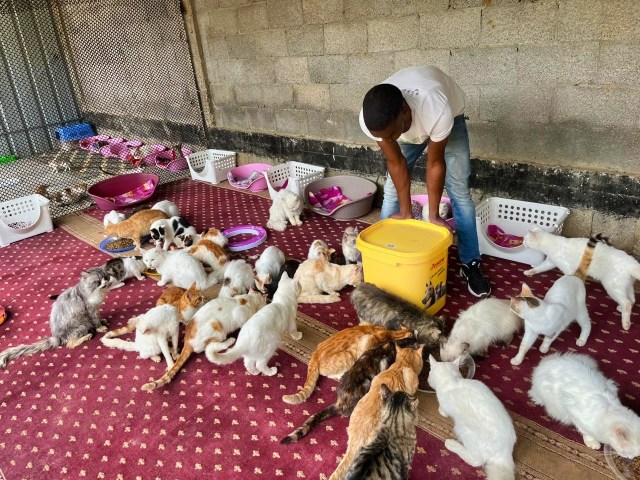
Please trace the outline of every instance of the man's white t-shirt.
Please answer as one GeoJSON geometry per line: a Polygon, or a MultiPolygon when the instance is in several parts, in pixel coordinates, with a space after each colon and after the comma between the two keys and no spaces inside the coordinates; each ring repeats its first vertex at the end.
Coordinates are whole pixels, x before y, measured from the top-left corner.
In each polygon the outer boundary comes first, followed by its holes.
{"type": "MultiPolygon", "coordinates": [[[[398,140],[399,143],[421,144],[428,139],[435,141],[441,141],[447,138],[453,127],[454,118],[464,112],[465,98],[463,90],[448,76],[436,67],[431,66],[408,67],[395,73],[381,83],[392,84],[401,90],[404,98],[412,112],[412,124],[409,130],[401,135],[398,140]]],[[[362,109],[359,115],[360,125],[364,133],[375,141],[381,140],[373,136],[365,126],[362,109]]]]}

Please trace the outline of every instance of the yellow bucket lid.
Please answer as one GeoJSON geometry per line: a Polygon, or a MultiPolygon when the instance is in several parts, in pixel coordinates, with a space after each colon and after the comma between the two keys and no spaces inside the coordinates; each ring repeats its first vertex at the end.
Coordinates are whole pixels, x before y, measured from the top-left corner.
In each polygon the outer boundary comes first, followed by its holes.
{"type": "Polygon", "coordinates": [[[401,220],[395,219],[385,219],[372,225],[361,232],[356,241],[356,246],[361,252],[368,249],[376,252],[408,259],[429,258],[438,253],[444,248],[448,248],[452,243],[452,234],[447,228],[435,225],[421,220],[405,219],[401,220]]]}

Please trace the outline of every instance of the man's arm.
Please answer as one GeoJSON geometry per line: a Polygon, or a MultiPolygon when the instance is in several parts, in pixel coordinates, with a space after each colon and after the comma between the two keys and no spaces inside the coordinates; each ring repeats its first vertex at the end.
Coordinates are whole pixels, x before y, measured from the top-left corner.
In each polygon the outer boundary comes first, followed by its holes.
{"type": "Polygon", "coordinates": [[[446,165],[444,155],[445,149],[448,141],[448,137],[443,140],[438,142],[430,141],[428,145],[427,154],[426,180],[429,206],[429,222],[445,227],[451,230],[450,225],[439,216],[439,206],[443,191],[446,172],[446,165]]]}
{"type": "Polygon", "coordinates": [[[410,194],[410,181],[406,159],[403,155],[397,142],[388,140],[383,140],[377,142],[386,157],[388,170],[397,192],[400,209],[398,213],[391,216],[394,218],[412,218],[412,214],[410,194]]]}

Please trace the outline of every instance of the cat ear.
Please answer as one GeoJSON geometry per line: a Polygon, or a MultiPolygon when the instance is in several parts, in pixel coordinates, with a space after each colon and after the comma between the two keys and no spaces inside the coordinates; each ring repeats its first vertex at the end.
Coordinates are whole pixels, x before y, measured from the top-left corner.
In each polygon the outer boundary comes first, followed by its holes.
{"type": "Polygon", "coordinates": [[[382,384],[380,389],[382,400],[386,399],[388,397],[392,394],[392,392],[386,384],[382,384]]]}
{"type": "Polygon", "coordinates": [[[415,396],[410,396],[409,406],[411,410],[411,411],[415,411],[417,408],[419,404],[419,401],[417,397],[415,396]]]}
{"type": "Polygon", "coordinates": [[[432,366],[438,363],[431,353],[429,356],[429,364],[432,366]]]}
{"type": "MultiPolygon", "coordinates": [[[[461,345],[461,353],[463,354],[465,354],[469,351],[470,347],[469,343],[465,342],[464,341],[461,345]]],[[[459,358],[458,359],[459,361],[459,358]]]]}
{"type": "Polygon", "coordinates": [[[287,278],[285,279],[289,279],[290,278],[287,272],[286,271],[282,273],[281,280],[287,278]]]}
{"type": "Polygon", "coordinates": [[[197,283],[195,280],[190,286],[188,290],[193,291],[193,290],[197,290],[197,283]]]}
{"type": "Polygon", "coordinates": [[[329,256],[337,251],[333,248],[329,248],[328,253],[329,256]]]}
{"type": "Polygon", "coordinates": [[[520,296],[526,297],[530,297],[534,296],[531,290],[527,284],[524,283],[523,282],[520,296]]]}
{"type": "Polygon", "coordinates": [[[618,448],[624,449],[628,446],[630,439],[631,433],[626,425],[617,423],[612,426],[613,430],[613,437],[615,438],[618,448]]]}
{"type": "Polygon", "coordinates": [[[447,341],[447,338],[443,335],[442,334],[439,338],[439,344],[441,347],[445,345],[447,341]]]}
{"type": "Polygon", "coordinates": [[[143,332],[143,334],[150,334],[155,333],[155,329],[151,327],[147,327],[143,332]]]}

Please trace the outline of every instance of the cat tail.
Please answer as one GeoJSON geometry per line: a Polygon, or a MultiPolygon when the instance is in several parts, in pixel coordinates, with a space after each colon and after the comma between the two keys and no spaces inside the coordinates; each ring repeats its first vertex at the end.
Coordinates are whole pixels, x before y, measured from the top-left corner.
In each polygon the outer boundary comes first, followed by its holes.
{"type": "Polygon", "coordinates": [[[314,390],[320,374],[320,367],[316,352],[311,356],[308,366],[307,377],[305,384],[297,394],[283,395],[282,399],[285,403],[294,404],[299,404],[304,402],[310,397],[314,390]]]}
{"type": "Polygon", "coordinates": [[[338,410],[334,404],[309,417],[301,426],[285,437],[280,440],[280,444],[288,444],[296,442],[309,433],[315,427],[325,420],[339,414],[338,410]]]}
{"type": "Polygon", "coordinates": [[[508,458],[492,459],[485,464],[485,471],[487,475],[487,480],[515,480],[515,467],[512,456],[510,454],[508,458]]]}
{"type": "Polygon", "coordinates": [[[107,347],[120,349],[126,351],[136,352],[137,350],[135,342],[120,339],[111,337],[111,336],[104,335],[100,340],[107,347]]]}
{"type": "Polygon", "coordinates": [[[595,248],[598,242],[606,243],[606,237],[602,237],[600,233],[597,235],[589,238],[579,264],[574,274],[584,282],[588,275],[587,273],[592,260],[594,254],[595,248]]]}
{"type": "Polygon", "coordinates": [[[5,368],[8,362],[25,355],[32,355],[36,353],[59,347],[61,343],[57,337],[46,337],[32,344],[23,344],[9,348],[0,353],[0,368],[5,368]]]}
{"type": "MultiPolygon", "coordinates": [[[[189,339],[187,339],[188,329],[185,333],[185,340],[182,351],[172,367],[158,380],[153,380],[145,384],[141,388],[142,390],[150,392],[171,382],[183,366],[194,351],[189,339]]],[[[192,323],[188,323],[187,330],[192,323]]]]}
{"type": "Polygon", "coordinates": [[[232,363],[244,355],[246,349],[244,348],[236,342],[234,346],[224,352],[215,351],[214,347],[206,349],[206,355],[209,361],[220,365],[224,365],[232,363]]]}
{"type": "Polygon", "coordinates": [[[341,299],[339,293],[333,294],[322,294],[302,295],[298,297],[298,303],[315,303],[324,304],[340,302],[341,299]]]}

